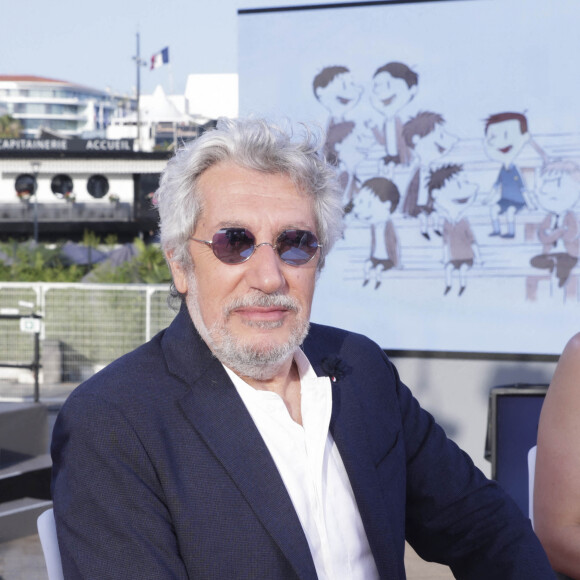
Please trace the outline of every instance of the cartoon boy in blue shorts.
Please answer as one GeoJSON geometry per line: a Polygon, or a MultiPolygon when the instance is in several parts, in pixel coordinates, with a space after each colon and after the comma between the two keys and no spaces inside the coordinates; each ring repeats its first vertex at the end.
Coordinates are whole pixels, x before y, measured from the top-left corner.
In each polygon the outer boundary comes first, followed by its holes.
{"type": "Polygon", "coordinates": [[[521,174],[513,162],[530,139],[526,116],[520,113],[505,112],[492,115],[486,120],[484,145],[487,154],[491,159],[503,163],[500,172],[487,201],[491,205],[490,214],[492,225],[490,236],[499,236],[503,238],[510,239],[515,237],[515,215],[524,207],[535,207],[526,190],[521,174]],[[502,235],[500,229],[500,218],[503,214],[505,216],[507,231],[502,235]]]}

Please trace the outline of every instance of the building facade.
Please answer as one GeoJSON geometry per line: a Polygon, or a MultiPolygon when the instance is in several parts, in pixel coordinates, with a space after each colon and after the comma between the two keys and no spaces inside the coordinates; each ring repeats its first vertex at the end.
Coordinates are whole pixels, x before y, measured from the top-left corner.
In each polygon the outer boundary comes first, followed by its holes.
{"type": "Polygon", "coordinates": [[[152,197],[158,186],[160,175],[167,162],[170,152],[135,152],[133,140],[81,139],[0,139],[0,240],[34,238],[44,241],[64,239],[80,239],[86,229],[101,235],[116,234],[120,241],[130,241],[136,236],[153,236],[157,227],[157,212],[152,203],[152,197]]]}
{"type": "Polygon", "coordinates": [[[0,114],[8,114],[20,122],[22,129],[21,137],[32,138],[40,136],[43,131],[56,132],[62,136],[75,137],[106,137],[106,128],[111,124],[113,118],[130,114],[136,109],[136,101],[133,97],[113,95],[107,92],[64,81],[29,75],[0,75],[0,114]]]}

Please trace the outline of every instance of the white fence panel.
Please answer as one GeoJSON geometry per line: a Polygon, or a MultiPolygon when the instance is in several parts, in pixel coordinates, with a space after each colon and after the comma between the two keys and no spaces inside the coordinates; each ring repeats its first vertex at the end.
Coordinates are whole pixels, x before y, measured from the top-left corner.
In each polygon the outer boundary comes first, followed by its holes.
{"type": "Polygon", "coordinates": [[[34,334],[21,332],[18,320],[2,319],[2,313],[41,314],[43,323],[40,337],[41,369],[39,377],[41,399],[62,398],[81,382],[115,359],[139,346],[169,324],[176,313],[167,304],[169,287],[165,285],[74,284],[62,283],[0,283],[0,399],[30,397],[34,377],[30,369],[16,367],[33,364],[34,358],[34,334]]]}

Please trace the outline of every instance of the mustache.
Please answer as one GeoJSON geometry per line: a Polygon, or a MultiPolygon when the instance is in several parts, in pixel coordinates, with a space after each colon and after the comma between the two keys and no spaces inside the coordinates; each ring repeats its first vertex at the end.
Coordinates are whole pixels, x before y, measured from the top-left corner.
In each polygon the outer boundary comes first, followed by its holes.
{"type": "Polygon", "coordinates": [[[262,307],[266,308],[273,307],[280,307],[297,313],[300,309],[298,301],[290,296],[279,294],[261,294],[252,294],[235,298],[225,305],[224,310],[224,314],[227,318],[234,310],[241,308],[256,307],[262,307]]]}

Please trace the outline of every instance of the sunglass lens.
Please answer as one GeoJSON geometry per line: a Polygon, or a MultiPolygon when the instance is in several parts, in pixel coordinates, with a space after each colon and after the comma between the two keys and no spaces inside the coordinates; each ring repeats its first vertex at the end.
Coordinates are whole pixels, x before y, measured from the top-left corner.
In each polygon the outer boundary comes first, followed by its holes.
{"type": "Polygon", "coordinates": [[[245,261],[252,255],[255,245],[255,238],[249,231],[243,228],[225,228],[220,230],[213,236],[212,243],[212,248],[217,258],[227,264],[237,264],[245,261]]]}
{"type": "Polygon", "coordinates": [[[305,264],[311,260],[315,254],[318,248],[318,241],[316,237],[312,232],[303,230],[286,230],[278,237],[277,244],[278,253],[283,261],[290,265],[297,266],[305,264]]]}

